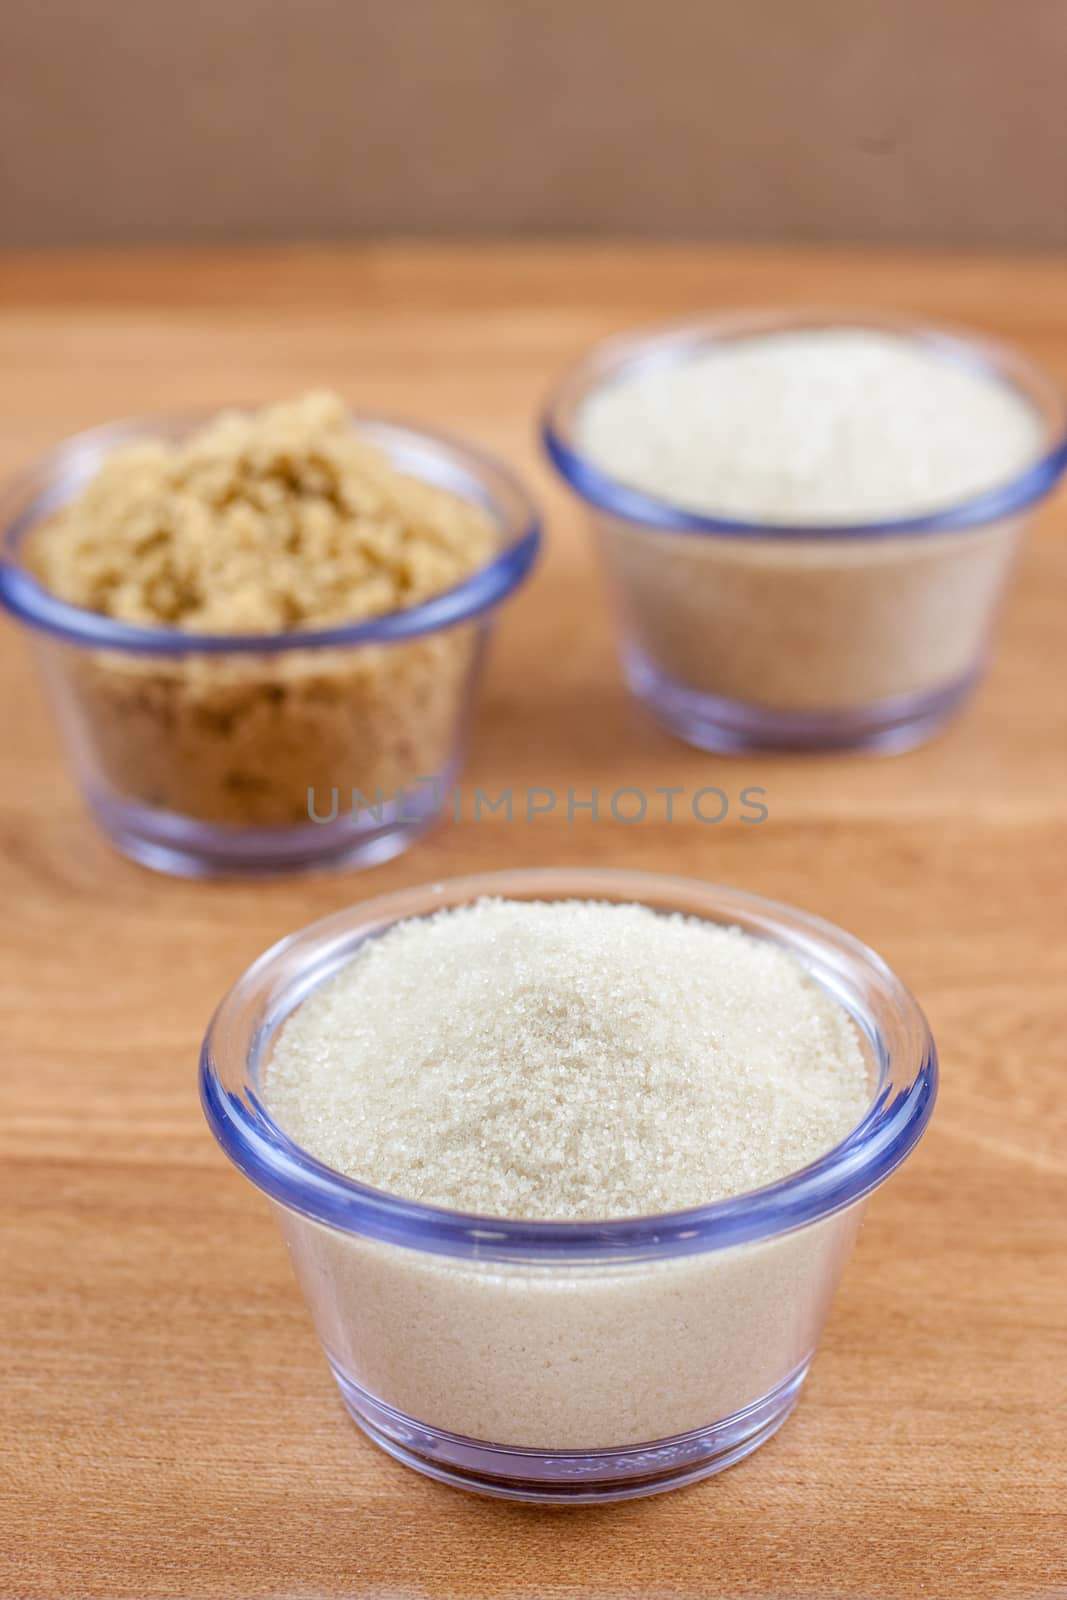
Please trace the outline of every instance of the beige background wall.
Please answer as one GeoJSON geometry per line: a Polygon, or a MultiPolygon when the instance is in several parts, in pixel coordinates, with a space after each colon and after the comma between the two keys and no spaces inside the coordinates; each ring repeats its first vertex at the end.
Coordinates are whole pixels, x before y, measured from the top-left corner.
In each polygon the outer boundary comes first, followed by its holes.
{"type": "Polygon", "coordinates": [[[1067,0],[374,0],[0,0],[0,244],[365,235],[369,233],[607,233],[1067,245],[1067,0]]]}

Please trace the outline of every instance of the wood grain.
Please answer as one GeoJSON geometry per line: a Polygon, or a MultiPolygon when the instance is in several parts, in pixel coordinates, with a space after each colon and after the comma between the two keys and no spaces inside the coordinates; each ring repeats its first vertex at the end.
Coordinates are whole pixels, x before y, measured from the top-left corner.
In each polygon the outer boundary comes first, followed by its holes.
{"type": "Polygon", "coordinates": [[[446,425],[506,454],[528,477],[546,510],[551,544],[540,574],[502,620],[465,785],[764,785],[771,817],[765,826],[482,821],[445,827],[404,859],[369,872],[256,885],[191,885],[156,877],[114,857],[83,814],[15,627],[0,635],[6,725],[0,807],[0,969],[7,1060],[0,1089],[4,1290],[0,1593],[7,1600],[173,1597],[406,1600],[758,1596],[770,1600],[1067,1595],[1065,980],[1067,724],[1063,502],[1048,508],[1029,547],[992,671],[975,702],[935,746],[897,759],[710,758],[683,748],[649,725],[623,695],[580,518],[539,462],[532,421],[549,378],[589,341],[632,322],[707,307],[795,297],[904,306],[1011,336],[1067,379],[1067,282],[1063,262],[802,252],[497,247],[0,261],[0,471],[12,469],[70,429],[130,411],[280,396],[311,383],[337,384],[353,401],[446,425]],[[584,861],[647,866],[743,884],[830,916],[878,947],[926,1003],[943,1055],[945,1087],[921,1150],[874,1201],[798,1414],[747,1464],[688,1491],[607,1510],[538,1511],[478,1500],[424,1481],[377,1453],[344,1418],[264,1203],[217,1152],[199,1116],[193,1073],[201,1029],[223,989],[270,939],[355,898],[443,874],[508,865],[584,861]]]}

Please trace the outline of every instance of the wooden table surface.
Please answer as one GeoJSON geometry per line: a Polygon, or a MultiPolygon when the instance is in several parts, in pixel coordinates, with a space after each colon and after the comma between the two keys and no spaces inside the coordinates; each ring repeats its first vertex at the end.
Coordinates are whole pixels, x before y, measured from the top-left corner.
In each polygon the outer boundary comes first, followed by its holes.
{"type": "Polygon", "coordinates": [[[444,425],[504,454],[527,478],[546,511],[549,551],[535,579],[501,620],[464,785],[766,787],[766,825],[482,820],[446,826],[399,861],[370,871],[259,884],[191,884],[155,876],[114,856],[83,813],[16,627],[0,631],[6,725],[0,810],[0,946],[3,1022],[0,1586],[2,1599],[437,1597],[767,1597],[776,1600],[1067,1595],[1065,888],[1067,884],[1067,544],[1063,501],[1049,505],[1028,548],[990,676],[966,714],[932,747],[897,758],[714,758],[673,743],[626,701],[579,513],[552,480],[535,446],[534,419],[548,380],[591,341],[630,324],[707,308],[792,299],[895,306],[1011,337],[1067,380],[1067,266],[1061,261],[823,252],[541,246],[0,260],[0,470],[9,471],[70,430],[125,413],[281,397],[310,385],[335,385],[356,403],[444,425]],[[571,862],[641,866],[721,880],[795,902],[841,923],[881,951],[925,1003],[943,1055],[943,1092],[929,1136],[873,1203],[799,1409],[780,1435],[743,1465],[692,1489],[608,1509],[534,1509],[478,1499],[428,1482],[379,1454],[344,1416],[266,1205],[212,1144],[196,1102],[195,1061],[202,1028],[222,991],[270,940],[336,907],[407,883],[481,868],[571,862]]]}

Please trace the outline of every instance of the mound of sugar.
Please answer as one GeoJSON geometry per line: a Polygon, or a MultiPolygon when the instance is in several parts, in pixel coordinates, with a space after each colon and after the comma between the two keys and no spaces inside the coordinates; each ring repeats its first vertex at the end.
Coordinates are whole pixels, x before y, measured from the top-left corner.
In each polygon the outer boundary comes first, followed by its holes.
{"type": "Polygon", "coordinates": [[[265,1072],[265,1102],[282,1129],[309,1153],[343,1173],[396,1195],[439,1206],[502,1217],[592,1219],[675,1211],[760,1187],[804,1166],[848,1135],[870,1100],[867,1073],[856,1030],[847,1015],[785,950],[738,930],[634,905],[576,901],[548,903],[489,900],[396,925],[364,945],[352,960],[297,1007],[278,1035],[265,1072]]]}
{"type": "Polygon", "coordinates": [[[1036,411],[1004,382],[907,337],[865,328],[833,327],[738,338],[670,364],[649,366],[606,383],[586,398],[578,417],[578,444],[600,471],[668,502],[705,513],[743,520],[808,524],[891,519],[934,511],[999,485],[1030,464],[1040,449],[1041,427],[1036,411]]]}

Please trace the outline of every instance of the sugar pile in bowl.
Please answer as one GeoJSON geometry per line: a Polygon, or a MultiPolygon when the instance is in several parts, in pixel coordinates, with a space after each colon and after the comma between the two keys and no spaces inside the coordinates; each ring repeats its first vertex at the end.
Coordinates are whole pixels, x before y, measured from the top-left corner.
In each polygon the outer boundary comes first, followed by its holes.
{"type": "MultiPolygon", "coordinates": [[[[268,1110],[290,1138],[325,1164],[397,1197],[494,1217],[573,1220],[654,1214],[702,1204],[770,1183],[819,1158],[861,1121],[873,1085],[853,1022],[784,949],[735,929],[627,903],[487,901],[396,924],[374,939],[292,1011],[274,1041],[262,1084],[268,1110]]],[[[855,1204],[805,1227],[725,1248],[586,1263],[561,1259],[478,1260],[320,1226],[279,1207],[293,1260],[342,1389],[423,1426],[498,1445],[558,1450],[628,1447],[677,1435],[736,1413],[803,1376],[860,1214],[855,1204]]]]}
{"type": "Polygon", "coordinates": [[[740,339],[681,361],[622,376],[592,393],[583,404],[579,428],[582,447],[600,469],[665,501],[703,513],[755,523],[822,526],[926,515],[998,485],[1033,461],[1040,439],[1040,423],[1029,405],[1008,386],[920,344],[871,329],[839,327],[792,331],[740,339]]]}
{"type": "Polygon", "coordinates": [[[809,1163],[849,1133],[869,1098],[865,1067],[854,1028],[845,1014],[785,951],[737,930],[633,905],[488,901],[395,926],[307,999],[287,1022],[273,1051],[266,1087],[270,1112],[299,1145],[343,1173],[405,1198],[456,1210],[529,1219],[611,1218],[685,1209],[767,1184],[809,1163]]]}
{"type": "Polygon", "coordinates": [[[649,361],[604,379],[585,396],[575,419],[576,441],[586,460],[613,485],[639,491],[676,513],[695,514],[744,527],[683,532],[594,504],[594,522],[623,618],[625,653],[631,678],[663,680],[659,692],[709,698],[699,714],[769,728],[778,713],[795,732],[805,714],[828,718],[852,713],[878,727],[910,702],[962,696],[979,674],[1018,544],[1023,518],[990,510],[972,522],[934,521],[910,532],[887,533],[883,526],[953,511],[1016,480],[1039,459],[1045,426],[1020,388],[930,336],[839,325],[723,338],[710,347],[649,361]]]}

